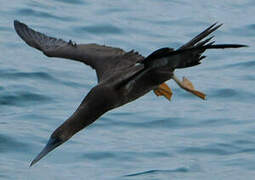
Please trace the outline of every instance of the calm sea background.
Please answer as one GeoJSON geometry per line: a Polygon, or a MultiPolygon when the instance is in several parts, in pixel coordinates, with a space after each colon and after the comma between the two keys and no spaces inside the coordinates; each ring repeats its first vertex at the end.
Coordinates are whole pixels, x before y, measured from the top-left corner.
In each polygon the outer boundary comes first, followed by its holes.
{"type": "Polygon", "coordinates": [[[27,180],[63,179],[130,180],[202,179],[254,179],[255,175],[255,95],[254,91],[255,87],[255,0],[199,0],[189,1],[145,0],[113,1],[97,0],[93,1],[77,0],[0,0],[0,162],[0,179],[27,180]],[[67,40],[71,39],[78,43],[96,43],[119,47],[127,51],[135,49],[145,56],[157,49],[165,46],[177,48],[216,21],[225,24],[215,34],[216,43],[241,43],[249,45],[249,48],[225,50],[211,50],[206,52],[207,57],[200,66],[176,71],[179,77],[187,76],[197,88],[208,95],[208,99],[204,101],[182,90],[172,81],[167,82],[174,92],[171,102],[155,96],[152,92],[129,104],[107,113],[93,124],[76,135],[69,141],[55,150],[33,167],[29,168],[30,162],[42,149],[53,131],[72,114],[85,96],[96,83],[96,73],[89,67],[77,62],[46,57],[38,51],[27,46],[16,34],[13,27],[14,18],[24,22],[33,28],[49,35],[67,40]]]}

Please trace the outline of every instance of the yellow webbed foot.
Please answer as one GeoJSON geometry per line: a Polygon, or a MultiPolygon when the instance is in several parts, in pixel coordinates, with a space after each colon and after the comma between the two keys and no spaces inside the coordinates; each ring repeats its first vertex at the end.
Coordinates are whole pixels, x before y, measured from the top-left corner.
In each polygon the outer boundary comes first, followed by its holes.
{"type": "Polygon", "coordinates": [[[182,88],[187,91],[188,91],[204,100],[206,99],[206,95],[203,93],[199,91],[195,90],[194,86],[193,85],[187,78],[183,77],[183,79],[181,82],[174,74],[173,76],[173,80],[182,88]]]}
{"type": "Polygon", "coordinates": [[[192,83],[185,77],[183,77],[182,84],[184,89],[199,97],[200,97],[200,98],[205,100],[206,98],[206,94],[205,94],[202,92],[195,90],[195,89],[192,83]]]}
{"type": "Polygon", "coordinates": [[[158,96],[164,96],[166,99],[171,100],[172,95],[172,91],[171,90],[166,83],[162,83],[157,89],[154,89],[154,93],[158,96]]]}

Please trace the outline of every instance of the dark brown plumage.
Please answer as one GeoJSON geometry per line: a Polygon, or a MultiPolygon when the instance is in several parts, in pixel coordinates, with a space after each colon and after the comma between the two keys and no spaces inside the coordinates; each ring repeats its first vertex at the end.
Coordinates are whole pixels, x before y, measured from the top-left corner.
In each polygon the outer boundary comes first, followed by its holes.
{"type": "Polygon", "coordinates": [[[244,45],[233,44],[213,45],[213,42],[210,43],[211,37],[205,40],[204,38],[221,26],[214,24],[201,33],[183,46],[176,50],[169,48],[163,48],[154,52],[146,58],[134,51],[126,52],[119,48],[108,47],[95,44],[76,44],[71,41],[67,42],[63,40],[47,36],[39,32],[33,30],[26,25],[16,20],[14,20],[14,26],[17,33],[28,45],[42,51],[47,57],[57,57],[75,60],[82,62],[90,66],[96,70],[98,80],[98,84],[91,89],[78,108],[63,124],[54,131],[45,147],[32,162],[31,166],[37,162],[43,157],[58,146],[70,139],[76,133],[95,121],[106,112],[130,102],[144,95],[150,91],[156,89],[159,85],[172,78],[177,81],[173,71],[177,68],[184,68],[193,66],[199,64],[201,60],[206,57],[201,55],[206,49],[229,48],[235,48],[244,47],[244,45]]]}

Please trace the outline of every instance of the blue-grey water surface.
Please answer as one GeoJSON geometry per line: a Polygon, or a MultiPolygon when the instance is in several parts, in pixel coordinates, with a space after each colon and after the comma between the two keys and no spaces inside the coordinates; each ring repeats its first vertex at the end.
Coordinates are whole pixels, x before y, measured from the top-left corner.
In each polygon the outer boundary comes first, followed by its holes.
{"type": "Polygon", "coordinates": [[[200,0],[189,1],[145,0],[113,1],[97,0],[93,1],[77,0],[0,0],[0,164],[0,179],[40,180],[51,179],[86,179],[143,180],[188,179],[255,179],[255,118],[254,105],[255,95],[254,90],[255,74],[255,0],[224,0],[220,1],[200,0]],[[250,48],[225,50],[213,50],[206,52],[207,57],[200,66],[176,71],[179,77],[187,76],[197,88],[208,95],[208,99],[204,101],[184,91],[171,81],[167,84],[173,88],[173,97],[171,102],[155,96],[152,92],[129,104],[107,113],[93,124],[73,137],[72,139],[55,150],[33,167],[29,168],[30,163],[43,147],[54,130],[73,113],[84,97],[96,83],[96,73],[89,67],[77,62],[53,58],[48,58],[38,51],[27,46],[16,34],[13,27],[14,18],[22,21],[39,31],[67,40],[71,39],[78,43],[96,43],[119,47],[127,51],[135,49],[145,56],[158,48],[167,46],[177,48],[214,22],[225,23],[215,34],[215,40],[219,43],[239,43],[248,44],[250,48]]]}

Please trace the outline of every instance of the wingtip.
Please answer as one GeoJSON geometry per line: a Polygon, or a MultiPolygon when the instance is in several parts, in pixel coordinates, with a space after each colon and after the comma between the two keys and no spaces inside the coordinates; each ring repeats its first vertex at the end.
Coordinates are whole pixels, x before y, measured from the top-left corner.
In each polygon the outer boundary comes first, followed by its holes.
{"type": "Polygon", "coordinates": [[[15,19],[14,22],[14,27],[15,27],[20,24],[21,24],[21,22],[15,19]]]}
{"type": "Polygon", "coordinates": [[[17,33],[19,31],[17,30],[21,28],[19,27],[26,26],[25,24],[15,19],[14,22],[14,27],[17,33]]]}
{"type": "Polygon", "coordinates": [[[14,20],[14,25],[15,29],[22,28],[23,27],[27,27],[27,25],[23,23],[18,20],[14,20]]]}

